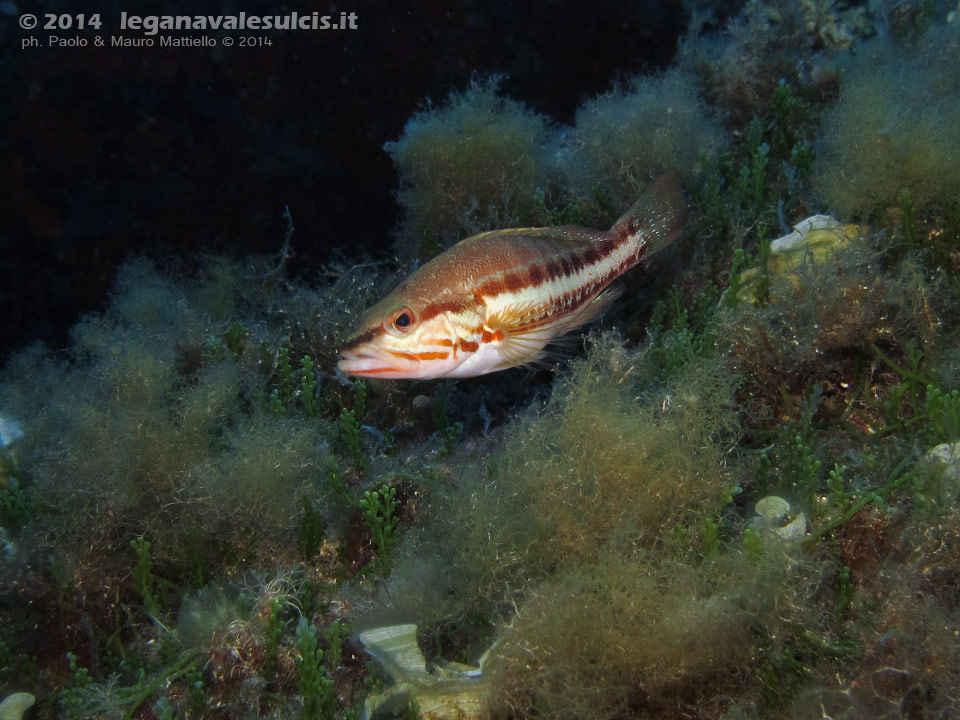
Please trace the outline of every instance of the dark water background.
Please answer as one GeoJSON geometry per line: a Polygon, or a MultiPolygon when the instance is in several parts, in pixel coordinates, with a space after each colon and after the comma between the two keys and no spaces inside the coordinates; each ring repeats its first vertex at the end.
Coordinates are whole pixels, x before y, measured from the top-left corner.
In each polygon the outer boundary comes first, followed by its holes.
{"type": "Polygon", "coordinates": [[[207,251],[237,256],[278,251],[283,238],[283,206],[290,206],[296,225],[294,273],[302,276],[318,269],[337,248],[347,253],[388,251],[398,212],[392,196],[397,177],[382,144],[399,137],[408,118],[428,99],[439,102],[477,77],[503,72],[502,91],[562,123],[572,123],[574,109],[585,98],[607,89],[614,78],[668,65],[686,21],[680,1],[575,3],[441,2],[267,5],[168,3],[128,5],[108,0],[82,8],[74,3],[4,3],[0,21],[4,101],[0,106],[0,249],[0,314],[6,327],[0,342],[0,363],[18,347],[38,339],[60,348],[79,314],[103,308],[117,265],[132,253],[184,260],[182,272],[190,272],[190,256],[207,251]],[[20,29],[19,14],[76,13],[101,13],[103,36],[120,35],[120,13],[163,14],[225,13],[356,12],[358,30],[265,32],[269,47],[145,48],[93,47],[94,32],[20,29]],[[52,35],[88,38],[88,47],[48,47],[52,35]],[[22,40],[32,34],[41,46],[21,49],[22,40]]]}

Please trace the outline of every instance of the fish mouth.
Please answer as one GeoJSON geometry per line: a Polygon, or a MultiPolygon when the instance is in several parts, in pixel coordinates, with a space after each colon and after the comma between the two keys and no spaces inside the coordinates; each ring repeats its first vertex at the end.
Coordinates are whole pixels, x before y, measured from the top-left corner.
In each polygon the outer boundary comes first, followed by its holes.
{"type": "Polygon", "coordinates": [[[415,378],[419,376],[420,361],[393,356],[385,357],[376,353],[343,351],[337,364],[338,369],[348,375],[364,377],[375,377],[393,379],[415,378]]]}

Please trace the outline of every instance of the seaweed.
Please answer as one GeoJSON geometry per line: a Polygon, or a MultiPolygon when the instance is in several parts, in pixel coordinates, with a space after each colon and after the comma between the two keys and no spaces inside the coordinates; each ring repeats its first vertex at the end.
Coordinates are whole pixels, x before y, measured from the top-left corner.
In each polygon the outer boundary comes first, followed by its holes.
{"type": "Polygon", "coordinates": [[[559,166],[565,178],[564,183],[588,225],[602,227],[614,222],[615,214],[632,203],[653,177],[673,168],[687,181],[696,174],[699,154],[713,156],[721,146],[725,135],[716,119],[698,96],[693,78],[683,72],[670,71],[657,76],[639,76],[617,85],[610,91],[584,103],[577,111],[575,125],[565,141],[567,149],[560,157],[559,166]],[[606,199],[598,202],[598,194],[606,199]]]}
{"type": "MultiPolygon", "coordinates": [[[[6,434],[0,452],[4,682],[47,685],[40,711],[65,716],[270,716],[351,717],[377,683],[350,634],[361,627],[415,620],[428,666],[454,674],[481,656],[483,702],[498,718],[815,717],[887,708],[913,716],[956,713],[956,640],[960,554],[955,457],[960,437],[957,242],[960,220],[950,160],[955,126],[956,30],[922,3],[856,8],[805,2],[751,3],[716,36],[685,39],[680,68],[621,82],[580,106],[574,128],[560,127],[500,93],[494,78],[417,113],[388,152],[398,167],[402,264],[428,257],[468,233],[508,225],[606,224],[652,174],[677,166],[691,190],[694,232],[636,298],[620,332],[595,330],[575,358],[549,374],[431,385],[349,382],[335,373],[336,351],[359,313],[394,277],[381,262],[336,260],[308,285],[292,278],[291,219],[279,258],[201,259],[193,270],[134,260],[122,269],[108,306],[78,322],[64,351],[28,347],[5,368],[0,400],[6,434]],[[769,239],[821,205],[875,222],[873,230],[818,218],[830,242],[784,256],[769,239]],[[882,14],[891,32],[864,40],[882,14]],[[771,499],[787,510],[763,514],[771,499]]],[[[435,712],[429,696],[405,689],[397,713],[435,712]]]]}
{"type": "Polygon", "coordinates": [[[878,215],[886,208],[896,206],[899,195],[906,190],[918,212],[944,206],[960,193],[960,172],[952,159],[960,138],[960,103],[956,79],[960,62],[960,46],[955,25],[934,25],[916,43],[904,46],[889,36],[881,36],[862,45],[857,55],[849,59],[847,73],[837,103],[825,115],[823,125],[823,150],[817,159],[817,183],[826,204],[843,214],[878,215]]]}
{"type": "Polygon", "coordinates": [[[299,656],[297,665],[300,691],[303,702],[302,717],[306,720],[332,720],[337,706],[333,682],[326,673],[323,665],[324,651],[318,646],[318,629],[307,622],[306,618],[301,618],[296,633],[299,656]]]}
{"type": "Polygon", "coordinates": [[[397,238],[397,249],[404,258],[426,260],[462,237],[482,230],[529,225],[535,218],[534,197],[547,172],[544,149],[547,133],[546,119],[516,101],[498,95],[499,77],[494,76],[474,83],[464,92],[451,94],[446,103],[436,108],[428,106],[409,120],[400,139],[385,145],[399,171],[400,185],[397,198],[405,213],[397,238]]]}

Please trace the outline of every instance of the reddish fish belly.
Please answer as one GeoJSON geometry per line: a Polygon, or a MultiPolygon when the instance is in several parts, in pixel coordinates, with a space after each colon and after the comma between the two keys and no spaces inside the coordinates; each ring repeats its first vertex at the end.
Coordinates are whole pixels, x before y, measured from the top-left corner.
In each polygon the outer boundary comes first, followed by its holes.
{"type": "Polygon", "coordinates": [[[677,236],[683,220],[683,200],[675,175],[664,177],[607,232],[577,227],[517,229],[490,232],[468,238],[423,266],[364,316],[361,327],[343,348],[339,368],[348,374],[392,378],[469,377],[536,361],[553,339],[584,324],[601,312],[615,295],[606,290],[612,282],[652,251],[660,249],[677,236]],[[389,313],[393,307],[409,308],[416,321],[416,333],[395,339],[389,336],[389,313]]]}

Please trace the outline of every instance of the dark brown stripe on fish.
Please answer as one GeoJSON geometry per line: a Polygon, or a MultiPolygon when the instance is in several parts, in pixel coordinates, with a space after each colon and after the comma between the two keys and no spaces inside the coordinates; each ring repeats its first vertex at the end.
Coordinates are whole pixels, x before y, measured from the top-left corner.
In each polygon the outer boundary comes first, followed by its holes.
{"type": "MultiPolygon", "coordinates": [[[[419,316],[418,321],[423,322],[443,313],[448,312],[461,312],[469,307],[468,303],[458,299],[454,299],[428,305],[419,316]]],[[[377,326],[367,330],[346,342],[340,352],[347,352],[370,341],[385,332],[383,326],[377,326]]]]}
{"type": "Polygon", "coordinates": [[[562,316],[576,312],[586,303],[592,301],[605,288],[642,258],[646,248],[641,246],[636,260],[628,258],[623,261],[607,276],[595,278],[590,282],[578,288],[570,289],[558,297],[545,304],[542,312],[524,323],[523,330],[532,330],[549,324],[562,316]]]}
{"type": "Polygon", "coordinates": [[[458,313],[471,307],[468,303],[460,299],[453,299],[427,305],[420,314],[418,318],[418,322],[424,322],[444,313],[449,312],[458,313]]]}
{"type": "Polygon", "coordinates": [[[534,287],[541,285],[546,281],[546,278],[543,271],[538,264],[534,263],[529,267],[529,273],[530,285],[534,287]]]}
{"type": "Polygon", "coordinates": [[[586,264],[583,257],[580,253],[573,253],[569,259],[571,264],[573,268],[572,274],[577,274],[584,268],[586,264]]]}
{"type": "Polygon", "coordinates": [[[594,244],[593,246],[588,247],[584,253],[584,261],[588,264],[595,264],[604,256],[594,244]]]}
{"type": "Polygon", "coordinates": [[[385,331],[380,326],[369,329],[346,342],[340,352],[347,352],[355,348],[368,342],[385,331]]]}
{"type": "MultiPolygon", "coordinates": [[[[587,266],[598,264],[622,246],[626,239],[618,236],[607,238],[599,242],[588,246],[581,251],[571,251],[567,254],[547,260],[544,264],[533,262],[525,269],[505,272],[489,278],[474,290],[474,297],[495,297],[508,292],[517,292],[525,289],[538,287],[546,282],[568,278],[578,274],[587,266]]],[[[622,265],[610,275],[615,276],[625,271],[622,265]]],[[[627,268],[639,260],[639,256],[625,264],[627,268]]],[[[585,292],[593,285],[580,288],[580,292],[585,292]]]]}

